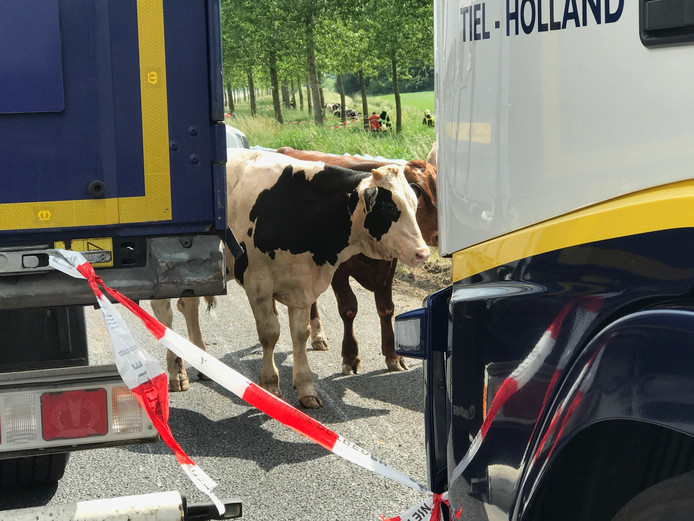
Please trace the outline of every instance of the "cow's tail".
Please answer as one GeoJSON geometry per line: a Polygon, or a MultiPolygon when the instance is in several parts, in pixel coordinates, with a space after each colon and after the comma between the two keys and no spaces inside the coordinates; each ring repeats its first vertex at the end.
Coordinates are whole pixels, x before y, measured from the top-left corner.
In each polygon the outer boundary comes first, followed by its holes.
{"type": "Polygon", "coordinates": [[[215,296],[204,296],[205,301],[207,305],[207,311],[210,312],[217,305],[217,301],[215,296]]]}

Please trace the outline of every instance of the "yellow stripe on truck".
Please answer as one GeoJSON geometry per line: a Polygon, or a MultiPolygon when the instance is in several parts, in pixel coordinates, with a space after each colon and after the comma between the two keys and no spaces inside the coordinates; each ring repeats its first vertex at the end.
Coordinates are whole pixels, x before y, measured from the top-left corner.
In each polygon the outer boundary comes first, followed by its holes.
{"type": "Polygon", "coordinates": [[[452,281],[455,282],[496,267],[532,256],[574,246],[620,237],[677,228],[694,227],[694,180],[687,180],[637,192],[594,205],[514,232],[454,253],[452,261],[452,281]]]}
{"type": "Polygon", "coordinates": [[[145,180],[145,200],[143,205],[140,201],[126,199],[120,204],[121,222],[135,222],[165,220],[171,220],[171,201],[170,178],[168,122],[166,79],[166,61],[164,31],[163,0],[138,0],[137,6],[140,69],[143,149],[145,180]]]}

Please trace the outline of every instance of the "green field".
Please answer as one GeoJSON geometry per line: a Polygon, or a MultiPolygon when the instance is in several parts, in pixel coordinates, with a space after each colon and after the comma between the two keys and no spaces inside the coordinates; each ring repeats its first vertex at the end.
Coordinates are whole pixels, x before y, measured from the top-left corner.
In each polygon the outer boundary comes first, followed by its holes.
{"type": "MultiPolygon", "coordinates": [[[[423,113],[426,109],[430,110],[432,114],[434,114],[435,100],[434,95],[434,91],[422,91],[424,92],[407,93],[403,93],[400,95],[402,104],[411,108],[418,109],[423,113]]],[[[394,95],[380,96],[383,99],[394,107],[395,106],[394,95]]]]}
{"type": "MultiPolygon", "coordinates": [[[[364,132],[361,121],[351,122],[345,127],[341,127],[339,119],[331,115],[326,115],[325,127],[321,128],[315,125],[306,110],[283,109],[284,125],[275,121],[272,110],[272,100],[268,95],[257,100],[258,116],[250,117],[250,103],[242,101],[236,104],[235,116],[226,118],[227,123],[240,129],[247,135],[250,144],[271,148],[286,146],[306,150],[316,150],[338,154],[357,154],[379,156],[396,159],[425,159],[435,139],[435,130],[422,125],[424,109],[434,110],[434,92],[401,93],[402,111],[402,134],[364,132]]],[[[395,127],[395,110],[394,95],[369,98],[369,113],[387,110],[395,127]]],[[[347,98],[346,105],[361,112],[361,99],[347,98]]],[[[339,102],[339,94],[325,91],[325,98],[328,103],[339,102]]]]}

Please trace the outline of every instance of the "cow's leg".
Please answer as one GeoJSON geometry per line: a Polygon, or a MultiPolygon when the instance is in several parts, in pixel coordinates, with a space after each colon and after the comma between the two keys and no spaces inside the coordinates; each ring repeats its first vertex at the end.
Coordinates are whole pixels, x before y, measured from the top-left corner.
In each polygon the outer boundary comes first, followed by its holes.
{"type": "Polygon", "coordinates": [[[344,329],[342,345],[342,374],[347,375],[354,371],[355,375],[361,368],[361,361],[358,355],[358,346],[356,338],[354,334],[353,325],[354,320],[357,313],[357,299],[349,283],[349,272],[342,270],[338,267],[333,277],[331,284],[334,291],[338,306],[338,310],[343,323],[344,329]]]}
{"type": "Polygon", "coordinates": [[[308,362],[306,345],[309,334],[309,322],[310,310],[307,308],[300,308],[288,307],[288,313],[289,323],[293,348],[293,386],[297,391],[300,404],[306,408],[317,408],[323,405],[313,385],[312,374],[308,362]]]}
{"type": "MultiPolygon", "coordinates": [[[[183,315],[185,319],[188,337],[189,341],[204,351],[206,351],[206,346],[201,331],[199,316],[199,297],[188,297],[178,299],[177,308],[183,315]]],[[[206,381],[210,379],[202,373],[198,371],[198,377],[206,381]]]]}
{"type": "Polygon", "coordinates": [[[386,366],[391,371],[400,371],[408,369],[405,359],[395,353],[393,323],[394,305],[392,297],[392,279],[384,286],[378,287],[374,292],[374,296],[378,314],[380,318],[381,332],[382,352],[385,357],[386,366]]]}
{"type": "Polygon", "coordinates": [[[260,381],[260,385],[267,390],[281,398],[281,393],[279,385],[279,372],[274,361],[274,349],[280,335],[280,326],[274,301],[271,295],[265,296],[253,296],[247,293],[255,319],[258,336],[263,352],[260,381]]]}
{"type": "Polygon", "coordinates": [[[323,330],[321,321],[317,306],[317,302],[314,302],[311,307],[310,312],[310,326],[311,344],[314,350],[324,351],[329,349],[327,338],[323,330]]]}
{"type": "MultiPolygon", "coordinates": [[[[184,361],[172,352],[167,350],[166,358],[167,360],[167,369],[169,377],[169,390],[173,392],[186,391],[189,387],[189,381],[184,361]]],[[[150,305],[156,318],[171,330],[173,322],[173,314],[170,299],[163,299],[161,300],[151,300],[150,305]]]]}

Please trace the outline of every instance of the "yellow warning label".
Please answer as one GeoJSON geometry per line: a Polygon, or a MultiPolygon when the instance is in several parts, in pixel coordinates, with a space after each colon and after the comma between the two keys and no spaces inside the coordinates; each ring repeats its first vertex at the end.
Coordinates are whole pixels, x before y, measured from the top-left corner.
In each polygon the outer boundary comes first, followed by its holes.
{"type": "Polygon", "coordinates": [[[113,267],[113,253],[112,238],[105,238],[75,239],[66,244],[64,241],[55,242],[54,247],[58,249],[68,249],[82,253],[87,261],[95,268],[104,267],[113,267]]]}

